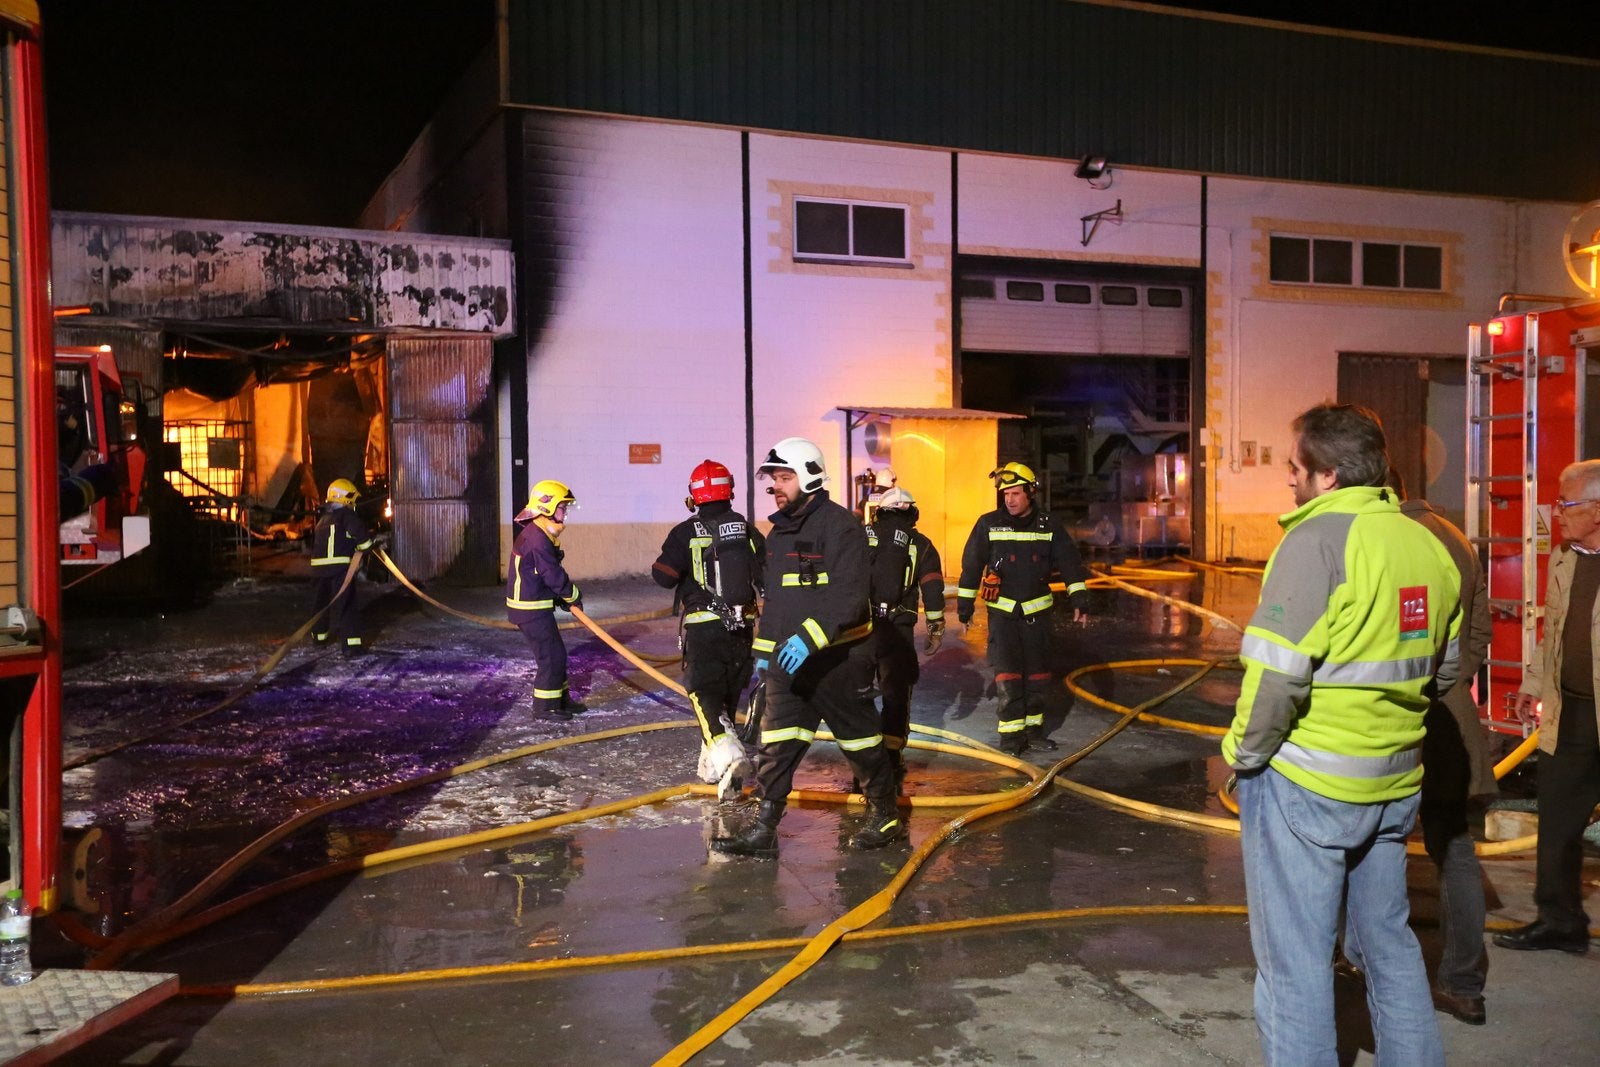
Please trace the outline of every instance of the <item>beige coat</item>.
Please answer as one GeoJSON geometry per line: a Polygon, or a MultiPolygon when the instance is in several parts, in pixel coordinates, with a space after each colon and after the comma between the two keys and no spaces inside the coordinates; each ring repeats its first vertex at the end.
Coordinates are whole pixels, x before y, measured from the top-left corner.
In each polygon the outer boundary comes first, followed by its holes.
{"type": "MultiPolygon", "coordinates": [[[[1521,691],[1538,697],[1542,702],[1539,745],[1540,752],[1555,753],[1562,702],[1560,684],[1562,657],[1562,634],[1566,619],[1570,589],[1577,554],[1564,543],[1551,553],[1548,571],[1543,635],[1521,684],[1521,691]]],[[[1596,598],[1595,608],[1588,622],[1592,647],[1600,653],[1600,597],[1596,598]]],[[[1600,694],[1600,655],[1595,655],[1595,691],[1600,694]]],[[[1597,703],[1596,719],[1600,721],[1600,703],[1597,703]]]]}
{"type": "MultiPolygon", "coordinates": [[[[1478,708],[1471,691],[1472,683],[1486,659],[1492,634],[1492,625],[1484,573],[1475,550],[1462,532],[1432,509],[1424,499],[1402,501],[1401,512],[1429,529],[1447,549],[1461,576],[1460,602],[1463,621],[1459,637],[1460,669],[1457,682],[1439,701],[1448,711],[1461,740],[1470,771],[1469,796],[1487,796],[1497,793],[1498,789],[1478,708]]],[[[1440,728],[1430,715],[1429,730],[1440,728]]]]}

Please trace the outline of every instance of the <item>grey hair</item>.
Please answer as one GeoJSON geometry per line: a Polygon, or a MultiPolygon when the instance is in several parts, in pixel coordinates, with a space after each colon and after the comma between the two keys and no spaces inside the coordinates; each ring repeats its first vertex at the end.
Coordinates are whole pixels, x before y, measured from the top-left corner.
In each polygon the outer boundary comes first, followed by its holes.
{"type": "Polygon", "coordinates": [[[1579,486],[1579,492],[1583,499],[1600,498],[1600,458],[1574,462],[1563,468],[1559,481],[1564,484],[1570,482],[1579,486]]]}

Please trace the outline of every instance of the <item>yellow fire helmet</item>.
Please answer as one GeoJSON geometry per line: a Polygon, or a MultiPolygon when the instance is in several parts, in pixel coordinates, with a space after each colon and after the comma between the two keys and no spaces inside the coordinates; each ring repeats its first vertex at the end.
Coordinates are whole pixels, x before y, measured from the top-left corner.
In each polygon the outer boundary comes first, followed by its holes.
{"type": "Polygon", "coordinates": [[[565,483],[550,478],[539,482],[532,487],[527,505],[516,517],[516,521],[524,521],[537,517],[549,518],[564,522],[565,508],[576,506],[576,500],[571,490],[565,483]]]}
{"type": "Polygon", "coordinates": [[[339,478],[332,481],[327,488],[325,500],[329,503],[348,505],[355,503],[359,495],[356,485],[346,478],[339,478]]]}
{"type": "Polygon", "coordinates": [[[1003,489],[1022,484],[1030,493],[1037,488],[1037,479],[1030,467],[1018,462],[1010,462],[991,472],[989,476],[994,482],[997,489],[1003,489]]]}

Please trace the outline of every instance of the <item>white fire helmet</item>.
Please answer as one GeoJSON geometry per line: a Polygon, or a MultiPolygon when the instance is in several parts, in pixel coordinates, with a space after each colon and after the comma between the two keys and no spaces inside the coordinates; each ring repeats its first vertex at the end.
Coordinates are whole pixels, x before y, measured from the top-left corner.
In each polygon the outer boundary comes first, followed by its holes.
{"type": "Polygon", "coordinates": [[[894,488],[897,484],[897,475],[891,467],[887,466],[874,471],[873,478],[873,487],[876,492],[894,488]]]}
{"type": "Polygon", "coordinates": [[[881,510],[906,510],[915,507],[915,501],[912,495],[906,490],[894,486],[882,493],[876,500],[876,509],[881,510]]]}
{"type": "Polygon", "coordinates": [[[810,493],[820,489],[828,480],[822,455],[817,445],[808,439],[797,437],[788,437],[773,446],[759,468],[759,473],[766,473],[776,469],[787,469],[793,471],[799,479],[801,492],[810,493]]]}

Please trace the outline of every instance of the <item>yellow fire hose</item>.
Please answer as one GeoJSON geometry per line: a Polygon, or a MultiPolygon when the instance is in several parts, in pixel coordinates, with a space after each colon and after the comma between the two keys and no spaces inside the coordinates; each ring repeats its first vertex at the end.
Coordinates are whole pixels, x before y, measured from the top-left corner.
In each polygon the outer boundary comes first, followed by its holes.
{"type": "MultiPolygon", "coordinates": [[[[880,918],[938,847],[964,826],[1018,807],[1037,797],[1059,773],[1087,756],[1135,720],[1130,713],[1084,748],[1061,759],[1044,772],[1036,773],[1028,786],[1007,798],[969,811],[948,822],[919,846],[886,887],[822,929],[800,952],[768,978],[657,1061],[655,1067],[673,1067],[686,1063],[823,957],[845,933],[856,930],[880,918]]],[[[1154,701],[1164,700],[1199,681],[1210,669],[1205,667],[1154,701]]]]}

